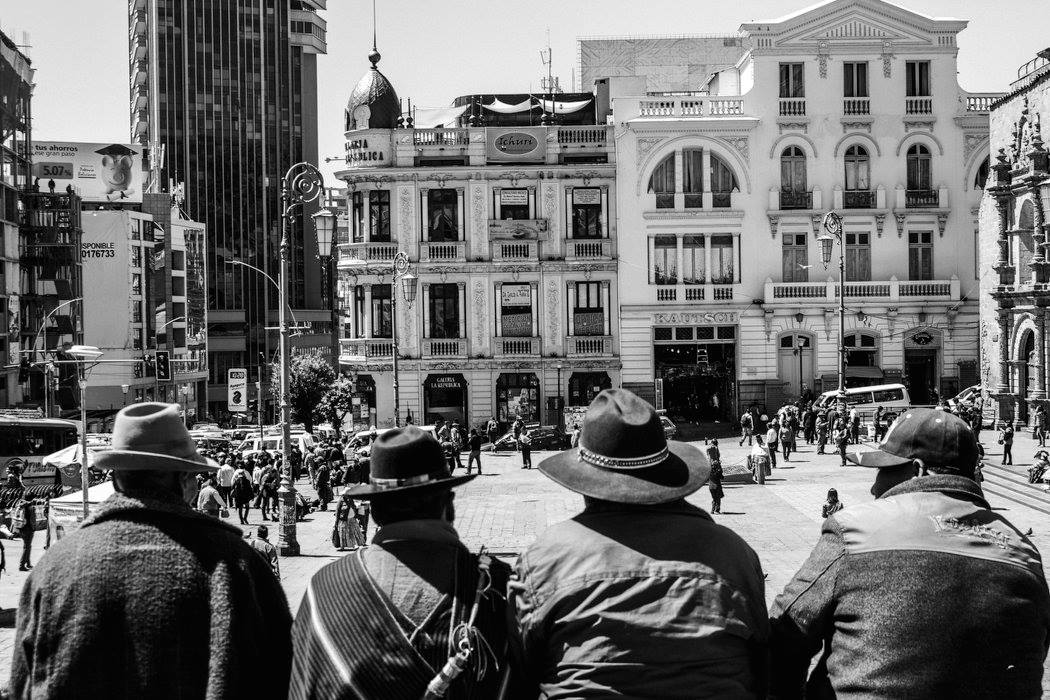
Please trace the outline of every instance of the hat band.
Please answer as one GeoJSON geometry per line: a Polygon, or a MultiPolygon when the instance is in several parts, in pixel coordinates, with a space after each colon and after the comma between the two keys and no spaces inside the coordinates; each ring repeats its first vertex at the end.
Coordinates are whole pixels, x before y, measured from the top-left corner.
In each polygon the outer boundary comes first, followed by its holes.
{"type": "Polygon", "coordinates": [[[619,469],[637,469],[655,465],[663,461],[667,458],[669,451],[666,446],[659,452],[639,457],[623,458],[608,457],[591,451],[581,445],[578,449],[578,460],[600,467],[619,469]]]}
{"type": "Polygon", "coordinates": [[[140,452],[146,452],[172,456],[179,456],[182,454],[188,454],[197,452],[196,447],[192,440],[187,437],[158,442],[128,444],[128,443],[111,442],[110,449],[115,450],[126,450],[140,452]]]}
{"type": "Polygon", "coordinates": [[[397,479],[373,477],[370,478],[370,483],[375,489],[380,490],[396,489],[401,487],[422,484],[440,480],[443,478],[440,474],[436,476],[427,474],[397,479]]]}

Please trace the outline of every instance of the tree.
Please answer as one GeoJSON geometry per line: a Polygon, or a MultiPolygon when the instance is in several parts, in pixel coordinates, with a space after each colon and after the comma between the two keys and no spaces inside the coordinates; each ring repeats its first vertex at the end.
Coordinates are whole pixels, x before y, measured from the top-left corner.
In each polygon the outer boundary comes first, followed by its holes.
{"type": "MultiPolygon", "coordinates": [[[[312,431],[314,423],[324,421],[325,415],[322,409],[325,396],[335,380],[335,373],[329,361],[316,355],[299,355],[291,358],[289,370],[289,403],[293,422],[302,422],[308,432],[312,431]]],[[[280,403],[280,382],[271,382],[271,392],[280,403]]],[[[275,362],[272,368],[272,377],[280,377],[280,364],[275,362]]]]}
{"type": "Polygon", "coordinates": [[[345,377],[340,377],[331,386],[324,397],[322,411],[327,416],[336,432],[337,438],[341,436],[341,428],[346,418],[354,409],[353,399],[355,390],[355,382],[345,377]]]}

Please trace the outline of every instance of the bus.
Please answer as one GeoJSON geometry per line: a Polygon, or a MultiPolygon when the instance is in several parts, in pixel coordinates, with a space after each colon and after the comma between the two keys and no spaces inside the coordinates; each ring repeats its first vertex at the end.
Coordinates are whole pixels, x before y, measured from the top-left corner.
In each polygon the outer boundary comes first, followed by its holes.
{"type": "Polygon", "coordinates": [[[49,455],[77,443],[78,435],[78,424],[68,420],[44,418],[37,412],[16,410],[0,411],[0,479],[6,480],[10,467],[17,467],[21,470],[23,483],[27,486],[53,486],[61,483],[61,476],[56,468],[42,466],[42,460],[49,455]]]}

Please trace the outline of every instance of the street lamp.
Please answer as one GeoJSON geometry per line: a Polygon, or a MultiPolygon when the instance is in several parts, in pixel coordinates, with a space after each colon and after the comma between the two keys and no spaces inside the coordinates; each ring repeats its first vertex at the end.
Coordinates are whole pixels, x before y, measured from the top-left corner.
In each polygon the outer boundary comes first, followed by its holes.
{"type": "Polygon", "coordinates": [[[838,398],[840,402],[844,401],[845,393],[844,385],[846,352],[844,343],[845,329],[845,299],[844,272],[845,268],[844,255],[844,246],[841,216],[830,210],[824,217],[822,222],[821,231],[816,237],[821,246],[821,258],[825,269],[829,268],[832,258],[832,249],[836,240],[839,244],[839,330],[838,351],[839,355],[838,372],[838,398]]]}
{"type": "Polygon", "coordinates": [[[86,404],[87,370],[86,363],[99,358],[103,354],[96,346],[75,345],[66,353],[76,359],[79,372],[78,384],[80,389],[81,447],[81,478],[83,514],[85,521],[89,514],[89,498],[88,494],[89,484],[87,438],[87,415],[86,404]]]}
{"type": "Polygon", "coordinates": [[[318,258],[323,261],[327,258],[328,288],[325,292],[327,294],[330,307],[331,325],[331,350],[333,367],[337,375],[339,374],[339,337],[338,328],[339,322],[335,288],[336,267],[333,247],[336,222],[336,215],[331,209],[324,207],[312,216],[315,228],[318,252],[318,258]]]}
{"type": "Polygon", "coordinates": [[[807,338],[805,336],[799,335],[796,342],[797,346],[796,352],[799,358],[799,382],[800,398],[802,397],[804,388],[803,369],[803,356],[804,348],[807,342],[807,338]]]}
{"type": "Polygon", "coordinates": [[[562,422],[563,410],[563,398],[561,378],[562,363],[558,361],[555,365],[557,372],[557,395],[556,408],[557,412],[556,417],[556,423],[561,429],[565,428],[562,422]]]}
{"type": "Polygon", "coordinates": [[[397,327],[397,280],[401,279],[404,297],[410,308],[417,296],[418,278],[409,270],[409,259],[406,253],[399,251],[394,257],[392,267],[391,295],[392,347],[393,391],[394,397],[394,428],[399,427],[400,415],[398,354],[399,355],[397,327]]]}

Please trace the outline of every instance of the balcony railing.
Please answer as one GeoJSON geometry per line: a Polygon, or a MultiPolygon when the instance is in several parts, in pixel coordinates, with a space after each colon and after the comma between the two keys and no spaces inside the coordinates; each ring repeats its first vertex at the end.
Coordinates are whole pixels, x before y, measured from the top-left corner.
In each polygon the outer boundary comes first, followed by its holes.
{"type": "Polygon", "coordinates": [[[779,116],[806,116],[806,102],[805,98],[779,98],[779,116]]]}
{"type": "Polygon", "coordinates": [[[677,290],[673,287],[661,287],[656,289],[657,301],[675,301],[677,298],[677,290]]]}
{"type": "Polygon", "coordinates": [[[843,102],[843,114],[848,116],[859,115],[866,115],[870,114],[870,98],[845,98],[843,102]]]}
{"type": "Polygon", "coordinates": [[[469,131],[465,128],[453,128],[449,129],[439,128],[431,129],[413,129],[413,145],[418,146],[467,146],[470,142],[469,131]]]}
{"type": "Polygon", "coordinates": [[[608,127],[604,126],[562,126],[557,128],[557,141],[559,145],[568,146],[603,146],[607,143],[609,134],[608,127]]]}
{"type": "Polygon", "coordinates": [[[420,243],[420,261],[465,261],[466,241],[440,242],[431,242],[425,241],[420,243]]]}
{"type": "Polygon", "coordinates": [[[392,358],[393,344],[391,339],[380,338],[358,339],[345,339],[340,339],[340,353],[341,361],[353,362],[355,358],[392,358]]]}
{"type": "Polygon", "coordinates": [[[493,352],[495,357],[520,356],[538,356],[540,353],[540,347],[541,339],[538,337],[495,337],[494,340],[493,352]]]}
{"type": "Polygon", "coordinates": [[[906,97],[905,115],[930,115],[933,111],[932,97],[906,97]]]}
{"type": "Polygon", "coordinates": [[[491,241],[492,259],[495,261],[538,261],[538,242],[534,240],[527,241],[491,241]]]}
{"type": "Polygon", "coordinates": [[[429,338],[424,338],[422,348],[422,358],[439,357],[465,357],[469,356],[468,340],[464,338],[449,339],[429,338]]]}
{"type": "Polygon", "coordinates": [[[966,100],[966,112],[989,112],[991,108],[991,104],[998,99],[1002,97],[1004,93],[976,93],[972,94],[968,94],[966,100]]]}
{"type": "Polygon", "coordinates": [[[779,196],[780,210],[812,209],[812,193],[808,191],[787,191],[781,190],[779,196]]]}
{"type": "Polygon", "coordinates": [[[566,352],[569,357],[590,356],[611,356],[613,352],[612,336],[569,336],[565,338],[565,344],[566,352]]]}
{"type": "MultiPolygon", "coordinates": [[[[950,280],[904,281],[893,279],[886,281],[849,281],[845,282],[847,299],[878,299],[891,301],[920,298],[931,299],[956,300],[960,299],[960,283],[956,277],[950,280]]],[[[791,302],[810,300],[817,303],[823,303],[838,300],[839,286],[836,281],[820,282],[776,282],[768,281],[765,286],[764,302],[769,303],[780,301],[791,302]]]]}
{"type": "Polygon", "coordinates": [[[611,239],[565,239],[565,243],[566,257],[570,259],[599,259],[611,257],[611,239]]]}
{"type": "Polygon", "coordinates": [[[939,204],[939,194],[937,190],[906,190],[905,199],[906,208],[922,208],[937,207],[939,204]]]}
{"type": "Polygon", "coordinates": [[[873,190],[847,190],[843,192],[843,207],[847,209],[871,209],[876,207],[876,192],[873,190]]]}
{"type": "Polygon", "coordinates": [[[369,242],[365,243],[359,243],[339,244],[338,264],[362,264],[376,262],[392,262],[398,251],[398,243],[384,242],[369,242]]]}
{"type": "Polygon", "coordinates": [[[744,103],[742,98],[734,97],[685,97],[679,98],[648,99],[639,101],[639,115],[643,117],[707,117],[738,116],[744,114],[744,103]]]}

